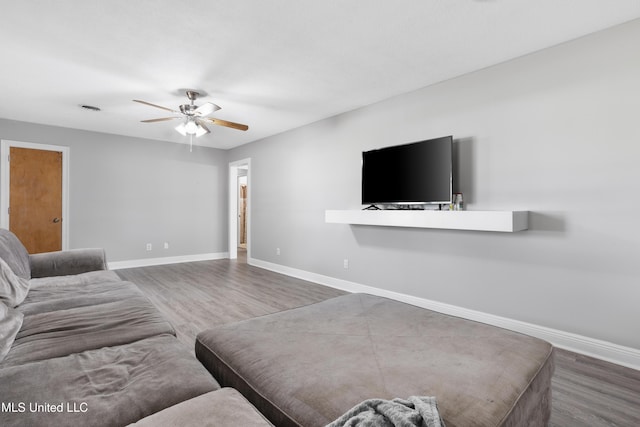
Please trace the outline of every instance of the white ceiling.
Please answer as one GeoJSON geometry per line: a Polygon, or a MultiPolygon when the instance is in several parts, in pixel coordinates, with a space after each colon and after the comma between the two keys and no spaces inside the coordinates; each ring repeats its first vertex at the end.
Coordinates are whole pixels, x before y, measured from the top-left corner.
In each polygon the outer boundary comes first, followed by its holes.
{"type": "Polygon", "coordinates": [[[176,142],[189,142],[172,128],[180,121],[145,124],[139,120],[172,115],[164,111],[132,102],[136,98],[175,109],[187,100],[179,89],[200,89],[209,94],[200,102],[211,101],[223,108],[212,116],[250,125],[246,132],[211,125],[212,133],[193,141],[210,147],[231,148],[501,62],[640,17],[640,0],[235,0],[56,0],[2,1],[0,35],[0,117],[17,120],[176,142]],[[81,103],[102,108],[98,113],[82,110],[81,103]]]}

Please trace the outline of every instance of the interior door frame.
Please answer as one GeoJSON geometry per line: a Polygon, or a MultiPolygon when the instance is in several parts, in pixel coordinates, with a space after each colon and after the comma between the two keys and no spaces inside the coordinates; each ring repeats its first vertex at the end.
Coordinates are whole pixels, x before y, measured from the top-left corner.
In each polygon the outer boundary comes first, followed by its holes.
{"type": "Polygon", "coordinates": [[[11,147],[23,148],[58,152],[62,153],[62,250],[67,250],[69,247],[69,226],[70,222],[69,213],[69,160],[70,148],[65,146],[61,146],[10,140],[1,140],[0,149],[0,227],[9,229],[9,216],[8,211],[9,207],[10,177],[10,169],[9,156],[11,147]]]}
{"type": "Polygon", "coordinates": [[[251,197],[252,193],[251,174],[251,159],[247,158],[242,160],[234,161],[229,163],[229,189],[228,193],[229,197],[228,205],[229,209],[228,239],[229,251],[229,259],[237,259],[237,250],[239,238],[238,233],[238,196],[239,192],[238,175],[238,169],[242,166],[247,166],[247,186],[248,190],[247,199],[246,219],[247,249],[247,262],[251,261],[251,197]]]}

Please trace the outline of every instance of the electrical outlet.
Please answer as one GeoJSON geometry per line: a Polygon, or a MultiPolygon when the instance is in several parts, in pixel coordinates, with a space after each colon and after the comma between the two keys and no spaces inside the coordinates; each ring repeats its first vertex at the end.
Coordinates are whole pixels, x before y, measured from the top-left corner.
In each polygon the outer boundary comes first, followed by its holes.
{"type": "Polygon", "coordinates": [[[281,253],[281,252],[280,248],[276,248],[276,254],[278,257],[281,253]]]}
{"type": "Polygon", "coordinates": [[[349,267],[349,261],[348,259],[344,259],[343,261],[343,265],[344,269],[348,269],[349,267]]]}
{"type": "Polygon", "coordinates": [[[152,251],[152,245],[151,243],[147,243],[146,246],[146,251],[152,251]]]}
{"type": "Polygon", "coordinates": [[[164,249],[169,249],[169,242],[164,242],[164,249]]]}

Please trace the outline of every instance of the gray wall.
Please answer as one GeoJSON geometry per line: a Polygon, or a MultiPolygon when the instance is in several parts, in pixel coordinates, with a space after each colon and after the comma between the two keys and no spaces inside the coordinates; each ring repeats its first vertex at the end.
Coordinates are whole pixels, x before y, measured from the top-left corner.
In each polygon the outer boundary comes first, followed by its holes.
{"type": "Polygon", "coordinates": [[[13,121],[0,119],[0,139],[66,146],[70,147],[70,248],[102,247],[106,249],[109,261],[122,261],[223,252],[227,252],[227,151],[195,146],[191,154],[187,145],[171,143],[13,121]],[[146,251],[145,243],[152,243],[153,251],[146,251]],[[169,250],[162,249],[164,241],[169,242],[169,250]]]}
{"type": "Polygon", "coordinates": [[[637,224],[640,207],[640,100],[640,54],[633,40],[640,40],[640,20],[407,94],[232,150],[230,160],[252,158],[251,257],[277,264],[545,326],[640,349],[640,283],[638,271],[640,240],[637,224]],[[530,231],[512,234],[354,226],[324,223],[324,209],[360,209],[360,155],[364,150],[450,134],[455,135],[459,165],[459,187],[464,193],[469,210],[531,210],[530,231]],[[350,259],[350,269],[343,269],[343,258],[350,259]]]}

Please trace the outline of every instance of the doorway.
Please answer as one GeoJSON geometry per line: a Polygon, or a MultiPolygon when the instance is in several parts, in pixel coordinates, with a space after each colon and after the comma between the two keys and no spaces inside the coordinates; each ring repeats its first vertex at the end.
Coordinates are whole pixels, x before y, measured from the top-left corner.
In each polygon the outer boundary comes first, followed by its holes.
{"type": "Polygon", "coordinates": [[[250,262],[251,238],[250,213],[251,201],[251,182],[250,159],[241,160],[229,163],[229,259],[233,259],[243,262],[250,262]]]}
{"type": "MultiPolygon", "coordinates": [[[[246,174],[242,176],[238,176],[238,191],[239,189],[238,198],[238,248],[246,250],[247,236],[247,228],[246,224],[247,214],[247,196],[248,190],[246,174]]],[[[246,169],[239,168],[239,174],[243,171],[246,172],[246,169]]]]}
{"type": "Polygon", "coordinates": [[[1,162],[2,176],[0,206],[0,226],[14,232],[26,247],[29,253],[39,253],[68,249],[68,147],[3,140],[1,146],[1,162]]]}

